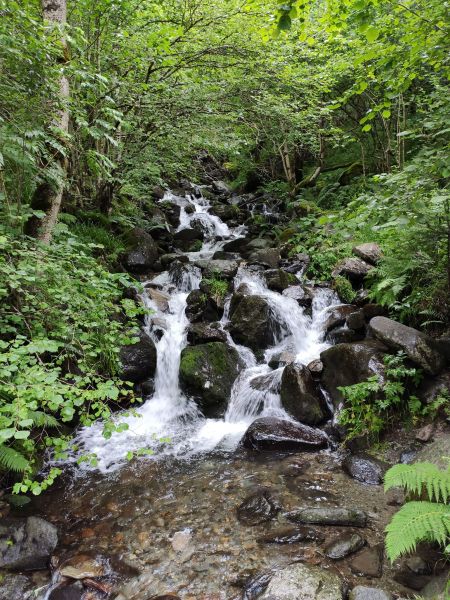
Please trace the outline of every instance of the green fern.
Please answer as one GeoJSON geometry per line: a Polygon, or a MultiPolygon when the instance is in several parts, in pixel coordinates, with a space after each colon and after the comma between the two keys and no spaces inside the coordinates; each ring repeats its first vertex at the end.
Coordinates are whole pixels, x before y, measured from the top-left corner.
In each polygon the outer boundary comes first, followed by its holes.
{"type": "Polygon", "coordinates": [[[403,487],[407,492],[420,495],[425,487],[429,500],[437,502],[443,501],[445,504],[450,496],[450,468],[443,472],[431,463],[424,462],[410,465],[402,464],[396,465],[389,469],[385,476],[384,483],[386,491],[394,487],[403,487]]]}
{"type": "Polygon", "coordinates": [[[433,464],[424,462],[411,465],[396,465],[389,469],[385,476],[385,491],[395,487],[403,487],[405,491],[419,496],[426,492],[429,500],[407,502],[394,516],[386,529],[386,550],[391,561],[406,553],[413,552],[420,541],[431,541],[436,542],[446,548],[450,538],[450,507],[447,503],[450,496],[450,467],[445,471],[441,471],[433,464]]]}
{"type": "Polygon", "coordinates": [[[40,427],[44,427],[55,428],[59,426],[58,420],[54,416],[38,410],[34,411],[28,410],[28,418],[32,419],[34,425],[40,427]]]}
{"type": "Polygon", "coordinates": [[[445,547],[450,537],[450,506],[426,501],[415,501],[406,503],[394,516],[386,529],[386,551],[391,561],[406,553],[413,552],[420,541],[434,541],[445,547]]]}
{"type": "Polygon", "coordinates": [[[0,445],[0,467],[5,469],[10,470],[17,472],[25,472],[29,470],[30,464],[28,460],[19,452],[13,448],[2,445],[0,445]]]}

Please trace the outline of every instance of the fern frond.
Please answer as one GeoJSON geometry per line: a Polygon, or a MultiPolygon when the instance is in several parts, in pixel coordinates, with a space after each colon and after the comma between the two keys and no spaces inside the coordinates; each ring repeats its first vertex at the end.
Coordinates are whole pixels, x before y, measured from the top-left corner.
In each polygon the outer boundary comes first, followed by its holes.
{"type": "Polygon", "coordinates": [[[28,410],[28,418],[32,419],[34,424],[39,427],[58,427],[58,420],[52,415],[50,415],[42,411],[34,411],[28,410]]]}
{"type": "Polygon", "coordinates": [[[424,501],[408,502],[393,516],[392,520],[386,528],[386,549],[389,559],[393,561],[400,556],[414,550],[420,541],[434,541],[444,546],[448,543],[450,535],[450,506],[424,501]]]}
{"type": "Polygon", "coordinates": [[[409,493],[421,494],[424,488],[427,490],[429,500],[441,501],[446,502],[450,497],[450,469],[443,471],[438,468],[432,463],[425,462],[408,465],[404,464],[399,464],[395,465],[388,470],[384,479],[385,492],[393,487],[404,487],[409,493]]]}
{"type": "Polygon", "coordinates": [[[0,445],[0,467],[10,470],[18,472],[24,472],[28,470],[30,465],[28,460],[19,452],[13,448],[2,445],[0,445]]]}

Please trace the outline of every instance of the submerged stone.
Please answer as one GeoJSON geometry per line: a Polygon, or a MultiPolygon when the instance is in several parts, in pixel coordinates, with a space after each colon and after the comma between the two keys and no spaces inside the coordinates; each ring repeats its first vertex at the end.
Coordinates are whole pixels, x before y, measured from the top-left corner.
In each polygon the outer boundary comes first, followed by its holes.
{"type": "Polygon", "coordinates": [[[269,490],[264,489],[256,492],[247,497],[239,506],[237,509],[237,516],[240,522],[246,525],[257,525],[272,520],[277,515],[280,510],[280,506],[271,495],[269,490]]]}
{"type": "Polygon", "coordinates": [[[327,544],[324,549],[324,552],[327,557],[335,560],[339,560],[361,549],[365,545],[365,541],[358,533],[344,533],[327,544]]]}
{"type": "Polygon", "coordinates": [[[324,535],[315,528],[298,526],[299,527],[286,527],[272,531],[256,540],[260,543],[273,544],[290,544],[307,541],[311,541],[321,543],[325,540],[324,535]]]}
{"type": "Polygon", "coordinates": [[[362,510],[355,508],[333,507],[314,507],[302,508],[286,513],[288,520],[295,522],[309,524],[346,526],[353,527],[365,527],[367,523],[367,514],[362,510]]]}
{"type": "Polygon", "coordinates": [[[260,596],[261,600],[340,600],[343,598],[342,589],[342,583],[340,579],[337,575],[319,567],[302,564],[293,564],[276,572],[271,579],[265,592],[260,596]]]}
{"type": "Polygon", "coordinates": [[[357,455],[351,455],[347,456],[342,465],[345,472],[346,472],[353,478],[363,483],[374,485],[380,485],[383,481],[384,475],[388,468],[387,464],[375,458],[365,454],[361,454],[357,455]]]}

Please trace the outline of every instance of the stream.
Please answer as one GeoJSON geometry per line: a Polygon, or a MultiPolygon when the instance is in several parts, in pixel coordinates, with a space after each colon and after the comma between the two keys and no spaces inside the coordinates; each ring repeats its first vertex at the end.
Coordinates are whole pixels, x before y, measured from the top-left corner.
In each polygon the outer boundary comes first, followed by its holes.
{"type": "MultiPolygon", "coordinates": [[[[181,271],[170,268],[145,281],[142,301],[150,310],[144,328],[157,347],[157,366],[153,391],[132,416],[120,417],[129,428],[105,440],[100,423],[80,430],[76,440],[79,452],[97,455],[98,466],[76,465],[77,454],[72,455],[73,469],[52,490],[34,501],[33,510],[57,525],[60,535],[58,554],[63,557],[81,553],[99,558],[107,584],[103,589],[88,586],[85,596],[55,594],[58,581],[46,591],[45,599],[106,598],[109,590],[122,587],[118,599],[145,600],[158,596],[210,600],[256,598],[264,589],[265,576],[293,562],[317,565],[338,574],[347,585],[368,584],[395,590],[402,587],[390,580],[391,568],[385,559],[383,574],[369,575],[370,559],[366,574],[356,572],[349,559],[337,561],[328,558],[321,545],[345,529],[330,525],[321,527],[316,540],[293,539],[293,525],[284,515],[299,506],[316,506],[362,508],[367,512],[370,521],[366,528],[346,527],[345,533],[361,534],[369,547],[376,550],[383,541],[383,529],[397,507],[387,504],[381,486],[367,486],[347,476],[341,468],[339,453],[329,448],[313,453],[251,453],[238,444],[250,424],[258,417],[278,417],[294,421],[282,406],[279,390],[284,366],[273,367],[273,358],[288,352],[298,364],[307,365],[330,345],[324,338],[324,318],[340,300],[328,287],[316,287],[309,312],[287,294],[270,290],[260,271],[241,261],[233,282],[234,290],[244,285],[247,293],[265,298],[277,323],[275,343],[258,356],[249,348],[234,342],[229,330],[230,295],[225,301],[224,311],[218,325],[230,346],[237,351],[242,367],[232,387],[227,407],[222,418],[204,417],[196,401],[182,391],[179,380],[180,356],[186,346],[189,322],[185,310],[189,293],[199,288],[202,274],[196,263],[209,260],[228,242],[245,236],[245,226],[231,227],[210,212],[210,204],[201,194],[181,198],[168,192],[163,200],[180,206],[179,231],[190,228],[193,220],[202,224],[205,235],[201,250],[186,253],[189,259],[181,271]],[[245,524],[235,516],[238,505],[257,491],[268,490],[276,508],[276,518],[254,525],[245,524]],[[146,448],[152,452],[127,462],[125,454],[146,448]]],[[[300,283],[304,280],[301,269],[294,275],[300,283]]]]}

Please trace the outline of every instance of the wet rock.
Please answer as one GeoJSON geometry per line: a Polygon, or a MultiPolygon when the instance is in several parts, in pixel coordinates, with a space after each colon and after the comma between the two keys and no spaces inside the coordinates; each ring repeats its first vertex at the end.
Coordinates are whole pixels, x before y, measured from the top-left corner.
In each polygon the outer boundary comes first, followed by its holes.
{"type": "Polygon", "coordinates": [[[63,583],[58,587],[51,592],[47,600],[84,600],[86,591],[84,587],[81,582],[77,581],[69,584],[63,583]]]}
{"type": "Polygon", "coordinates": [[[187,337],[188,343],[194,345],[212,342],[226,342],[227,338],[226,333],[220,328],[220,324],[217,322],[215,323],[195,323],[190,325],[188,330],[187,337]]]}
{"type": "Polygon", "coordinates": [[[203,277],[210,278],[220,274],[221,278],[229,280],[233,279],[237,272],[239,266],[237,261],[231,260],[206,260],[201,259],[196,261],[195,265],[201,268],[203,272],[203,277]]]}
{"type": "Polygon", "coordinates": [[[174,234],[174,242],[186,242],[199,241],[197,240],[203,241],[204,233],[200,227],[196,228],[186,228],[179,231],[174,234]]]}
{"type": "Polygon", "coordinates": [[[169,306],[170,295],[166,292],[153,288],[147,288],[147,294],[151,300],[155,303],[158,309],[163,312],[167,311],[169,306]]]}
{"type": "Polygon", "coordinates": [[[269,490],[265,489],[256,492],[247,497],[239,506],[237,509],[237,518],[243,524],[251,526],[260,524],[274,519],[280,510],[280,506],[271,495],[269,490]]]}
{"type": "Polygon", "coordinates": [[[268,249],[263,249],[252,252],[248,255],[248,259],[249,263],[257,263],[269,268],[274,269],[278,268],[279,263],[281,258],[278,248],[270,248],[268,249]]]}
{"type": "Polygon", "coordinates": [[[332,273],[332,277],[342,276],[347,277],[353,285],[360,286],[368,274],[374,267],[359,258],[346,258],[341,261],[335,268],[332,273]]]}
{"type": "Polygon", "coordinates": [[[373,547],[368,547],[362,550],[350,563],[350,569],[354,575],[378,578],[382,575],[383,545],[378,545],[373,547]]]}
{"type": "Polygon", "coordinates": [[[190,284],[186,284],[194,277],[199,277],[201,273],[198,268],[191,264],[177,260],[172,262],[169,269],[169,275],[171,280],[178,288],[183,289],[189,289],[192,287],[190,284]]]}
{"type": "Polygon", "coordinates": [[[382,252],[380,246],[377,244],[372,242],[370,243],[364,243],[357,246],[353,247],[352,252],[358,257],[364,261],[373,265],[377,265],[382,257],[382,252]]]}
{"type": "Polygon", "coordinates": [[[243,237],[242,238],[238,238],[225,243],[222,249],[226,252],[234,252],[241,253],[245,252],[251,239],[243,237]]]}
{"type": "Polygon", "coordinates": [[[269,583],[274,573],[270,572],[261,573],[251,578],[245,583],[244,588],[242,595],[242,600],[254,600],[260,597],[260,594],[266,590],[269,583]]]}
{"type": "Polygon", "coordinates": [[[182,254],[174,253],[163,254],[159,259],[163,268],[166,269],[175,261],[178,261],[182,263],[189,263],[189,259],[188,256],[182,254]]]}
{"type": "Polygon", "coordinates": [[[361,309],[363,313],[365,320],[368,321],[377,316],[386,316],[387,312],[386,308],[378,304],[374,303],[367,303],[361,309]]]}
{"type": "Polygon", "coordinates": [[[355,586],[351,591],[349,595],[349,600],[392,600],[392,594],[382,589],[363,586],[355,586]]]}
{"type": "Polygon", "coordinates": [[[360,454],[358,455],[350,455],[346,457],[342,465],[345,472],[349,474],[353,478],[363,483],[374,485],[380,485],[383,481],[384,475],[389,466],[385,463],[367,454],[360,454]]]}
{"type": "Polygon", "coordinates": [[[433,377],[427,376],[421,383],[416,393],[420,400],[426,404],[431,404],[440,396],[446,393],[450,392],[450,369],[447,369],[438,375],[433,377]]]}
{"type": "Polygon", "coordinates": [[[316,425],[323,421],[326,415],[323,408],[324,404],[317,386],[313,379],[311,372],[304,366],[293,363],[287,365],[282,374],[280,394],[282,404],[286,411],[297,420],[308,425],[316,425]]]}
{"type": "Polygon", "coordinates": [[[356,331],[345,326],[334,328],[327,334],[326,339],[333,344],[353,343],[364,340],[365,336],[365,331],[356,331]]]}
{"type": "Polygon", "coordinates": [[[437,600],[448,600],[448,571],[434,577],[422,588],[421,593],[422,598],[437,600]]]}
{"type": "Polygon", "coordinates": [[[264,272],[263,276],[269,289],[281,292],[297,281],[295,276],[280,269],[269,269],[264,272]]]}
{"type": "Polygon", "coordinates": [[[217,250],[213,255],[212,259],[215,260],[239,261],[241,261],[242,260],[239,255],[238,253],[226,252],[222,250],[217,250]]]}
{"type": "Polygon", "coordinates": [[[139,335],[139,341],[135,344],[125,346],[121,349],[119,357],[122,366],[121,377],[124,381],[130,381],[134,383],[140,383],[154,376],[156,370],[157,354],[155,344],[148,335],[141,331],[139,335]]]}
{"type": "Polygon", "coordinates": [[[394,574],[393,579],[398,583],[408,588],[418,591],[422,590],[425,586],[430,580],[430,576],[419,575],[415,574],[408,570],[404,570],[394,574]]]}
{"type": "Polygon", "coordinates": [[[354,305],[346,304],[335,306],[336,307],[331,307],[325,311],[324,317],[324,321],[323,330],[327,333],[334,328],[345,323],[346,319],[350,314],[355,312],[356,307],[354,305]]]}
{"type": "Polygon", "coordinates": [[[79,554],[65,560],[59,567],[59,572],[62,576],[80,580],[90,578],[103,577],[106,573],[105,566],[101,560],[92,556],[85,554],[79,554]]]}
{"type": "Polygon", "coordinates": [[[365,328],[365,317],[363,311],[359,310],[351,313],[346,317],[346,324],[349,328],[357,331],[365,328]]]}
{"type": "Polygon", "coordinates": [[[26,600],[34,595],[32,591],[34,586],[31,580],[24,575],[8,574],[1,578],[0,583],[0,600],[26,600]]]}
{"type": "Polygon", "coordinates": [[[220,319],[223,312],[212,299],[208,297],[208,295],[199,289],[196,289],[188,294],[185,312],[187,317],[192,324],[201,321],[217,321],[220,319]]]}
{"type": "Polygon", "coordinates": [[[210,343],[187,347],[182,352],[180,366],[180,382],[185,392],[195,398],[206,415],[216,417],[222,415],[226,407],[231,391],[232,386],[242,367],[241,360],[237,351],[223,342],[210,342],[210,343]]]}
{"type": "Polygon", "coordinates": [[[428,373],[435,375],[439,373],[444,367],[446,362],[444,357],[437,349],[436,344],[432,338],[413,328],[407,326],[385,317],[374,317],[368,325],[373,336],[381,341],[394,350],[401,350],[405,352],[409,359],[428,373]]]}
{"type": "Polygon", "coordinates": [[[354,527],[365,527],[367,523],[367,514],[362,510],[354,508],[332,507],[319,506],[319,507],[300,508],[285,514],[288,520],[299,523],[322,525],[332,525],[354,527]]]}
{"type": "Polygon", "coordinates": [[[360,550],[365,545],[365,541],[359,534],[353,533],[344,533],[326,545],[324,549],[324,554],[329,558],[336,560],[342,559],[360,550]]]}
{"type": "Polygon", "coordinates": [[[232,336],[235,341],[248,347],[254,350],[264,349],[276,342],[279,326],[268,303],[264,298],[254,295],[240,297],[237,302],[232,302],[230,308],[230,325],[229,329],[232,336]]]}
{"type": "Polygon", "coordinates": [[[322,384],[331,397],[336,407],[344,400],[342,395],[337,387],[351,385],[365,381],[370,377],[377,374],[381,379],[384,377],[385,368],[383,360],[384,355],[387,351],[387,348],[379,342],[372,340],[364,340],[366,341],[343,344],[339,344],[326,350],[321,353],[320,357],[324,367],[322,377],[322,384]]]}
{"type": "Polygon", "coordinates": [[[0,567],[10,570],[34,570],[46,568],[51,554],[56,546],[58,539],[56,527],[43,519],[38,517],[17,518],[8,518],[1,521],[0,528],[0,567]]]}
{"type": "Polygon", "coordinates": [[[343,598],[342,589],[342,583],[339,577],[333,573],[315,566],[311,566],[297,563],[289,566],[276,572],[272,578],[265,592],[260,596],[261,600],[340,600],[343,598]]]}
{"type": "Polygon", "coordinates": [[[213,190],[218,194],[231,195],[231,190],[230,188],[224,181],[220,180],[214,180],[212,183],[213,190]]]}
{"type": "Polygon", "coordinates": [[[299,451],[313,451],[327,446],[328,439],[326,435],[321,431],[305,425],[274,417],[261,417],[253,422],[246,431],[242,440],[242,444],[245,448],[262,451],[278,451],[282,452],[299,451]]]}
{"type": "Polygon", "coordinates": [[[150,271],[158,257],[158,247],[151,235],[140,228],[135,228],[128,232],[126,242],[128,247],[122,258],[124,266],[127,270],[133,273],[144,273],[150,271]]]}
{"type": "Polygon", "coordinates": [[[296,285],[292,285],[287,288],[282,292],[284,296],[291,298],[296,300],[301,307],[307,308],[311,307],[314,295],[313,288],[308,286],[296,285]]]}
{"type": "Polygon", "coordinates": [[[214,204],[209,212],[214,215],[218,217],[226,223],[230,221],[234,221],[238,218],[240,213],[239,209],[236,205],[224,204],[214,204]]]}
{"type": "Polygon", "coordinates": [[[417,555],[413,555],[405,560],[405,566],[412,572],[418,575],[428,575],[432,573],[432,570],[425,560],[421,557],[417,555]]]}
{"type": "Polygon", "coordinates": [[[316,359],[312,361],[306,366],[311,373],[314,379],[315,378],[319,378],[323,371],[323,364],[320,359],[316,359]]]}
{"type": "Polygon", "coordinates": [[[432,438],[435,431],[435,424],[433,423],[429,423],[418,430],[415,436],[415,439],[420,442],[425,443],[429,442],[432,438]]]}
{"type": "Polygon", "coordinates": [[[445,457],[450,456],[450,436],[447,434],[438,436],[437,434],[435,439],[424,446],[420,450],[417,454],[414,462],[430,462],[434,464],[440,469],[445,470],[448,466],[448,462],[445,457]]]}
{"type": "Polygon", "coordinates": [[[260,543],[271,544],[290,544],[308,541],[322,543],[325,538],[323,534],[316,529],[309,527],[304,527],[301,526],[297,527],[286,527],[272,531],[256,540],[260,543]]]}
{"type": "Polygon", "coordinates": [[[252,388],[261,391],[261,392],[270,391],[274,393],[279,393],[280,382],[276,376],[272,373],[267,373],[269,374],[257,376],[252,378],[249,383],[252,388]]]}
{"type": "Polygon", "coordinates": [[[285,366],[294,362],[296,357],[295,355],[287,351],[282,352],[274,355],[270,360],[268,364],[271,368],[276,369],[281,368],[279,367],[285,366]]]}

